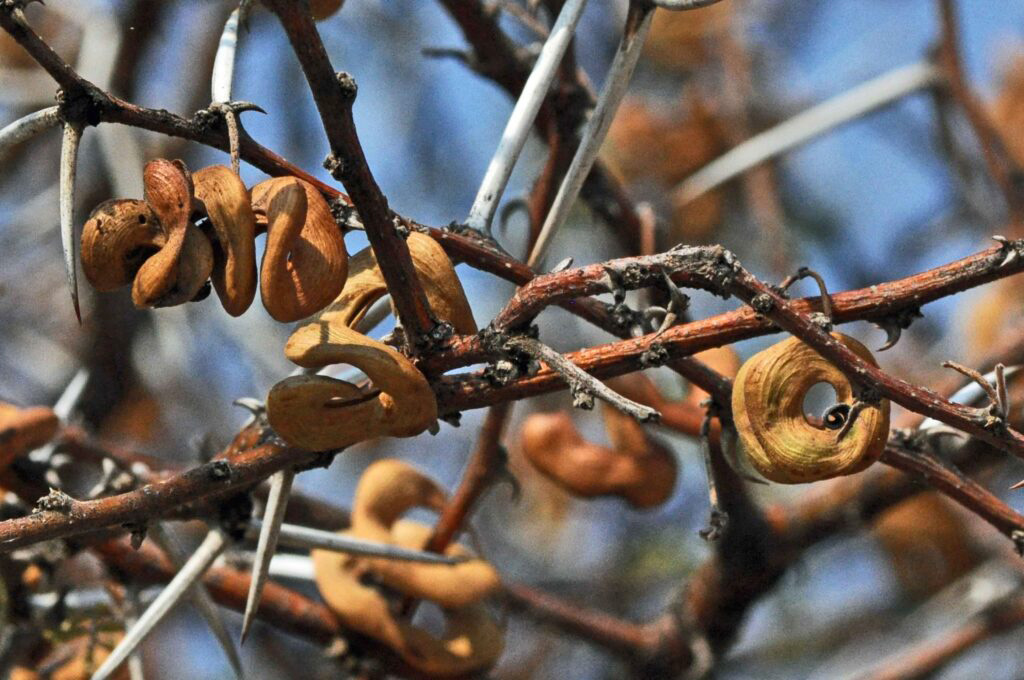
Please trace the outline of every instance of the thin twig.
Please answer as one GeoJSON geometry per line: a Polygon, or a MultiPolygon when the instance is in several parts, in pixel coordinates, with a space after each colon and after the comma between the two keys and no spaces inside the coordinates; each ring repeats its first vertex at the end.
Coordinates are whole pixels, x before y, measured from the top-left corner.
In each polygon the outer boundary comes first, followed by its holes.
{"type": "Polygon", "coordinates": [[[585,409],[593,407],[593,397],[598,397],[612,406],[641,422],[656,421],[660,416],[658,411],[628,399],[619,394],[585,372],[561,354],[536,339],[524,336],[513,336],[507,340],[506,345],[510,350],[518,350],[536,359],[544,361],[550,368],[558,373],[565,379],[574,395],[574,405],[585,409]]]}
{"type": "MultiPolygon", "coordinates": [[[[213,601],[201,580],[197,580],[189,589],[189,596],[193,604],[213,634],[228,660],[236,678],[242,680],[244,676],[241,660],[237,650],[213,601]]],[[[187,561],[186,555],[173,536],[168,533],[160,522],[154,522],[147,526],[147,533],[167,555],[175,569],[182,569],[187,561]]]]}

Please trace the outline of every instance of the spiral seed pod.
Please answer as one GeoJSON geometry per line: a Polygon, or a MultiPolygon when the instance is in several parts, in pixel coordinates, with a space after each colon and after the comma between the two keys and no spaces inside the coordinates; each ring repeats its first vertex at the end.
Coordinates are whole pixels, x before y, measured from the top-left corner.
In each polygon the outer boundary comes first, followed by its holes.
{"type": "MultiPolygon", "coordinates": [[[[387,293],[387,286],[371,248],[366,248],[352,257],[349,275],[344,287],[334,302],[322,310],[310,324],[294,333],[285,350],[288,358],[297,363],[306,345],[319,343],[319,327],[323,324],[338,324],[352,328],[363,318],[373,303],[387,293]]],[[[433,313],[439,319],[451,323],[458,334],[475,334],[478,329],[461,283],[448,256],[435,240],[423,234],[414,231],[408,236],[407,243],[412,261],[433,313]]]]}
{"type": "MultiPolygon", "coordinates": [[[[853,401],[852,386],[842,372],[797,338],[791,337],[751,357],[741,368],[735,380],[732,401],[733,418],[744,449],[752,465],[766,478],[781,483],[804,483],[859,472],[878,459],[884,448],[889,433],[889,402],[885,400],[876,405],[865,405],[856,417],[851,429],[841,439],[837,436],[844,422],[813,424],[804,415],[803,402],[808,389],[819,383],[826,383],[832,386],[840,403],[850,405],[853,401]]],[[[839,333],[832,333],[834,337],[866,361],[876,365],[870,351],[856,340],[839,333]]]]}
{"type": "Polygon", "coordinates": [[[255,218],[250,202],[248,191],[238,175],[226,166],[216,165],[201,169],[194,174],[195,197],[208,217],[216,238],[214,245],[214,265],[211,278],[215,290],[225,310],[232,316],[238,316],[248,309],[254,299],[256,287],[255,240],[255,218]]]}
{"type": "Polygon", "coordinates": [[[521,444],[524,455],[535,468],[562,488],[579,497],[588,498],[611,495],[621,497],[636,508],[651,508],[662,504],[672,495],[677,475],[677,462],[671,452],[651,437],[629,416],[609,407],[603,407],[606,429],[612,446],[606,447],[589,442],[582,437],[569,415],[563,412],[533,414],[526,419],[521,430],[521,444]]]}
{"type": "MultiPolygon", "coordinates": [[[[345,625],[384,643],[412,667],[434,677],[461,676],[491,667],[503,650],[503,633],[480,602],[497,588],[500,581],[492,566],[480,559],[469,559],[450,566],[346,556],[338,553],[316,550],[311,553],[318,588],[325,601],[345,625]],[[446,629],[439,638],[395,615],[385,594],[369,583],[377,583],[404,596],[427,599],[444,608],[446,629]]],[[[360,479],[352,509],[352,529],[342,533],[359,538],[381,541],[408,548],[423,549],[432,533],[431,527],[398,518],[412,507],[441,508],[445,494],[434,481],[404,462],[385,459],[371,465],[360,479]]],[[[448,556],[471,557],[464,547],[454,544],[445,551],[448,556]]]]}
{"type": "Polygon", "coordinates": [[[145,201],[134,199],[112,199],[102,203],[93,210],[84,226],[81,239],[81,258],[85,277],[98,292],[109,292],[130,284],[144,262],[163,247],[166,242],[166,237],[155,214],[145,201]]]}
{"type": "Polygon", "coordinates": [[[254,186],[251,193],[251,204],[257,221],[267,225],[267,243],[262,262],[260,276],[261,298],[269,314],[278,321],[291,322],[306,318],[328,305],[339,293],[345,284],[348,271],[348,256],[343,238],[324,199],[314,187],[294,177],[282,177],[264,181],[254,186]]]}
{"type": "Polygon", "coordinates": [[[291,376],[274,385],[267,397],[267,418],[276,432],[291,444],[315,451],[337,449],[380,436],[410,437],[421,432],[437,419],[436,399],[426,379],[407,358],[386,345],[339,324],[321,324],[319,343],[306,346],[300,357],[291,359],[303,367],[315,368],[342,363],[353,365],[363,371],[372,381],[372,391],[364,392],[351,383],[325,376],[311,375],[291,376]]]}
{"type": "Polygon", "coordinates": [[[144,170],[145,201],[156,215],[165,237],[163,246],[143,263],[136,274],[132,289],[132,298],[137,307],[160,307],[181,304],[195,298],[209,277],[213,266],[213,253],[209,241],[190,221],[193,199],[193,185],[187,169],[182,162],[156,159],[147,163],[144,170]]]}

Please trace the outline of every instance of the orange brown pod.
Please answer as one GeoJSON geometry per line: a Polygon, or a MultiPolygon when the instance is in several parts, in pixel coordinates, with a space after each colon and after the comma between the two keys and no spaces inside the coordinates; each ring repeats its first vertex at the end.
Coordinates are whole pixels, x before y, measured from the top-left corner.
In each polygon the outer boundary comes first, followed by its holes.
{"type": "Polygon", "coordinates": [[[576,428],[570,416],[565,412],[532,414],[524,421],[520,433],[521,448],[525,456],[535,468],[562,488],[579,497],[619,496],[638,509],[655,507],[665,502],[674,490],[677,474],[677,462],[672,452],[648,434],[633,418],[603,404],[603,413],[610,446],[602,446],[585,440],[576,428]]]}
{"type": "MultiPolygon", "coordinates": [[[[435,395],[425,377],[406,357],[384,344],[353,329],[372,304],[387,292],[387,286],[371,251],[367,249],[353,256],[351,271],[335,301],[294,332],[286,344],[285,354],[293,363],[308,368],[321,368],[332,364],[347,363],[360,369],[370,378],[371,388],[365,391],[348,382],[318,375],[291,376],[277,383],[267,396],[267,413],[271,426],[290,444],[313,450],[337,449],[380,436],[414,437],[434,423],[438,415],[435,395]]],[[[407,241],[413,263],[435,316],[452,324],[457,333],[475,333],[476,324],[462,286],[448,257],[436,242],[423,234],[412,233],[407,241]]]]}
{"type": "Polygon", "coordinates": [[[261,297],[265,307],[272,317],[281,322],[294,322],[310,316],[328,305],[342,290],[348,273],[348,256],[343,237],[323,196],[311,185],[295,177],[278,177],[258,183],[251,190],[251,202],[256,219],[267,226],[267,242],[260,270],[261,297]]]}
{"type": "Polygon", "coordinates": [[[0,469],[6,468],[13,460],[47,443],[56,435],[60,421],[51,409],[43,407],[20,408],[11,404],[0,402],[0,469]]]}
{"type": "Polygon", "coordinates": [[[190,220],[193,200],[193,187],[190,174],[180,161],[156,159],[146,164],[144,171],[145,200],[121,199],[106,201],[95,208],[84,226],[81,239],[81,257],[85,276],[98,291],[110,291],[131,284],[133,302],[138,307],[170,306],[186,302],[196,297],[208,279],[213,267],[213,251],[208,239],[190,220]]]}
{"type": "MultiPolygon", "coordinates": [[[[743,450],[754,467],[767,479],[781,483],[803,483],[859,472],[877,460],[884,449],[889,434],[889,402],[883,399],[876,405],[866,404],[842,439],[838,436],[842,429],[810,422],[804,413],[803,402],[808,391],[816,384],[826,383],[832,386],[840,403],[852,405],[853,387],[842,372],[799,339],[791,337],[756,354],[744,363],[735,379],[732,400],[733,417],[743,450]]],[[[854,338],[834,332],[832,336],[871,365],[877,365],[870,351],[854,338]]]]}
{"type": "Polygon", "coordinates": [[[255,217],[250,203],[249,192],[239,177],[227,166],[215,165],[200,169],[193,176],[195,191],[195,199],[209,220],[212,231],[216,238],[214,242],[214,265],[211,277],[213,286],[225,310],[232,316],[238,316],[248,309],[254,299],[257,279],[255,257],[255,217]]]}
{"type": "Polygon", "coordinates": [[[213,267],[213,254],[210,242],[190,220],[192,209],[194,191],[190,173],[182,162],[156,159],[147,163],[144,170],[145,201],[156,215],[164,235],[164,242],[160,249],[143,263],[135,276],[132,288],[132,297],[136,307],[160,307],[181,304],[195,298],[208,279],[213,267]]]}
{"type": "Polygon", "coordinates": [[[925,596],[933,593],[970,571],[978,561],[979,553],[972,541],[969,528],[950,501],[937,492],[929,491],[913,496],[887,509],[874,522],[873,532],[884,550],[895,574],[904,590],[918,596],[925,596]]]}
{"type": "MultiPolygon", "coordinates": [[[[450,566],[351,556],[319,550],[312,551],[316,583],[323,598],[344,625],[382,642],[410,666],[433,677],[454,677],[479,672],[493,666],[503,651],[503,633],[481,602],[498,588],[499,579],[492,566],[453,543],[444,554],[468,559],[450,566]],[[397,615],[384,592],[369,583],[376,583],[403,596],[426,599],[443,608],[445,629],[438,637],[397,615]]],[[[405,462],[387,459],[373,463],[360,479],[352,509],[352,529],[341,533],[359,538],[381,541],[412,549],[423,549],[433,531],[425,525],[399,518],[413,507],[441,508],[445,495],[436,483],[405,462]]]]}

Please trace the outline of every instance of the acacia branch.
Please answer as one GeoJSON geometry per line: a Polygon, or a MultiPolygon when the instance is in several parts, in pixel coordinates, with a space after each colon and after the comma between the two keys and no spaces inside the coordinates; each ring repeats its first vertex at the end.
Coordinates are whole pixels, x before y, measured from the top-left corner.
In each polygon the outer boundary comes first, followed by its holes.
{"type": "Polygon", "coordinates": [[[407,334],[410,349],[414,351],[434,325],[427,300],[415,271],[406,243],[396,229],[388,203],[369,168],[356,131],[351,109],[356,95],[356,84],[350,75],[334,71],[308,8],[291,0],[265,0],[265,4],[279,19],[299,60],[321,117],[331,150],[325,165],[334,177],[344,184],[361,218],[399,318],[407,334]]]}

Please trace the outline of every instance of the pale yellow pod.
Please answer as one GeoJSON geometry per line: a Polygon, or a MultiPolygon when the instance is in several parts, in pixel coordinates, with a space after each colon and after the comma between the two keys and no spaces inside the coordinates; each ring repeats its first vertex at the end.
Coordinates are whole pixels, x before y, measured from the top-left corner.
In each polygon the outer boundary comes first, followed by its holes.
{"type": "MultiPolygon", "coordinates": [[[[766,478],[779,483],[805,483],[859,472],[877,460],[884,449],[889,433],[889,401],[883,400],[877,405],[865,405],[856,418],[850,430],[839,440],[837,430],[807,421],[803,406],[805,395],[817,383],[826,383],[832,386],[839,402],[853,405],[852,385],[841,371],[797,338],[791,337],[756,354],[743,364],[735,379],[732,398],[733,417],[743,449],[753,466],[766,478]]],[[[867,362],[877,365],[870,351],[856,339],[834,332],[832,336],[867,362]]]]}

